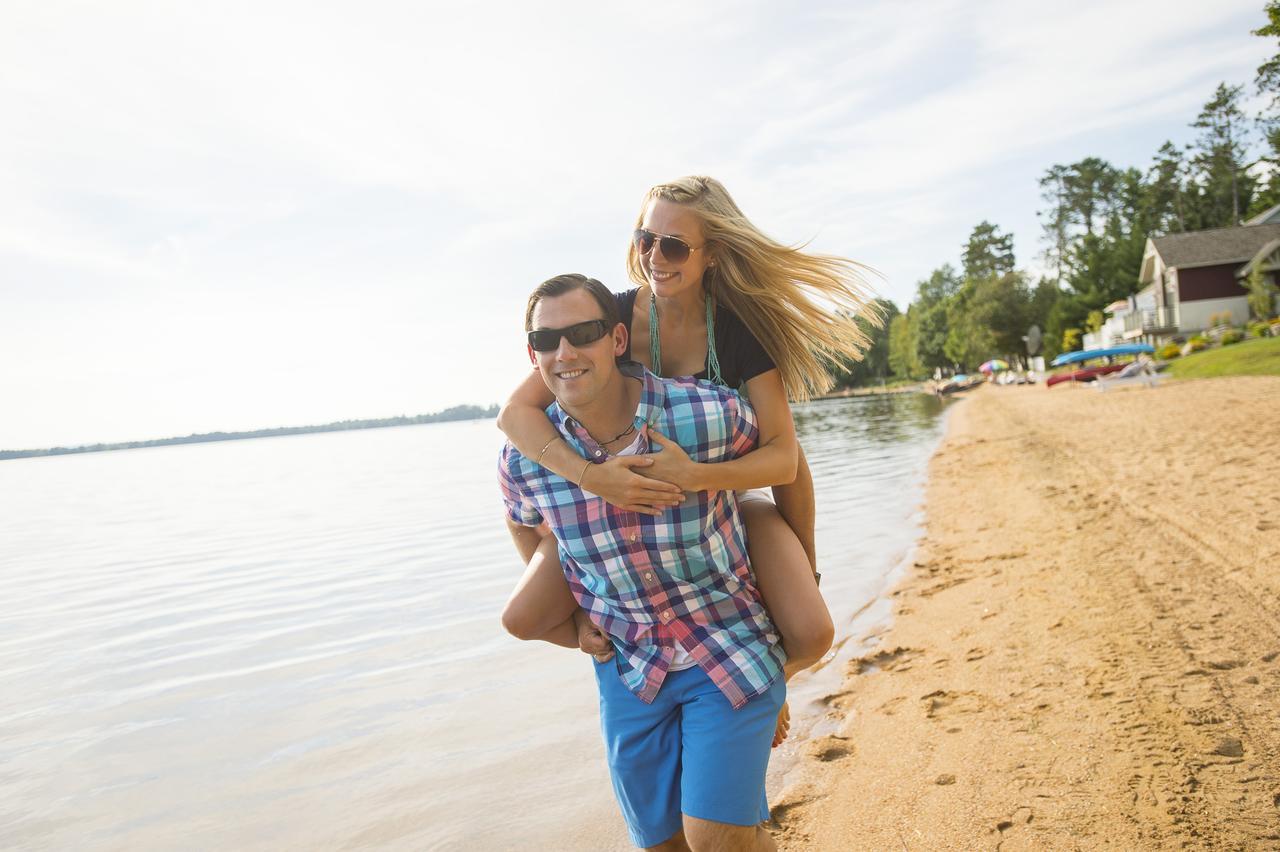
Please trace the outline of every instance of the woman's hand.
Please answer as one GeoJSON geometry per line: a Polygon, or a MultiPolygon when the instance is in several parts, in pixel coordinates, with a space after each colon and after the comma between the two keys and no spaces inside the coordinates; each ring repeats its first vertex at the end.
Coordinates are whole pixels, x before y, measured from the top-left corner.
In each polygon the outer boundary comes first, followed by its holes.
{"type": "Polygon", "coordinates": [[[622,509],[652,516],[660,516],[665,509],[683,502],[684,498],[682,490],[676,485],[647,476],[649,469],[654,466],[655,455],[613,457],[600,464],[592,464],[587,467],[581,481],[582,488],[603,498],[609,503],[622,509]],[[645,475],[637,473],[633,469],[645,470],[645,475]]]}
{"type": "Polygon", "coordinates": [[[681,446],[651,427],[648,432],[650,439],[662,447],[662,452],[652,453],[646,457],[653,459],[653,464],[645,472],[645,476],[671,483],[680,488],[682,492],[694,492],[707,490],[701,480],[703,465],[693,461],[681,446]]]}

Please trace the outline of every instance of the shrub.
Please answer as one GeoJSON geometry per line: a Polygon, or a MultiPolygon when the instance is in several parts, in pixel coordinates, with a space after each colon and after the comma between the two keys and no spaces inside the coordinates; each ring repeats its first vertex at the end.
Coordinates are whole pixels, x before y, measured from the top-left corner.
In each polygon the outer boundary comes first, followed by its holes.
{"type": "Polygon", "coordinates": [[[1239,329],[1231,329],[1221,334],[1219,341],[1221,345],[1230,345],[1239,342],[1244,339],[1244,335],[1239,329]]]}
{"type": "Polygon", "coordinates": [[[1208,341],[1204,336],[1196,334],[1182,347],[1182,354],[1185,355],[1195,352],[1202,351],[1208,347],[1208,341]]]}
{"type": "Polygon", "coordinates": [[[1268,333],[1268,324],[1263,322],[1256,322],[1248,324],[1248,331],[1251,336],[1256,337],[1265,337],[1268,333]]]}
{"type": "Polygon", "coordinates": [[[1181,346],[1173,341],[1162,346],[1157,352],[1157,357],[1163,360],[1170,360],[1178,357],[1181,353],[1181,346]]]}

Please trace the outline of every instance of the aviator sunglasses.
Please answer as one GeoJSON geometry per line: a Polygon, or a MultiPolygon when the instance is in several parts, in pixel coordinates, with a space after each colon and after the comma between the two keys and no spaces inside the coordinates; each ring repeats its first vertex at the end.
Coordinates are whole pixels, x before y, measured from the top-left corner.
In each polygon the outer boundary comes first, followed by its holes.
{"type": "Polygon", "coordinates": [[[597,319],[583,322],[559,329],[541,329],[528,332],[528,344],[536,352],[547,352],[556,350],[559,346],[561,337],[565,338],[573,347],[582,347],[598,341],[608,333],[609,328],[605,321],[597,319]]]}
{"type": "Polygon", "coordinates": [[[656,241],[659,251],[665,260],[674,264],[679,264],[687,260],[691,252],[701,250],[702,247],[694,248],[683,240],[677,237],[655,233],[646,229],[641,228],[635,230],[633,234],[633,242],[640,255],[648,255],[656,241]]]}

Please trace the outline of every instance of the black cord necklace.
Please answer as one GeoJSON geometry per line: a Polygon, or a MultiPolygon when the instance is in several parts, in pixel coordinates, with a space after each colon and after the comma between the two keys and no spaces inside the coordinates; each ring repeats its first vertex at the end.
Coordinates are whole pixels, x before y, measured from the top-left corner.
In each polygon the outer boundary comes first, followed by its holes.
{"type": "MultiPolygon", "coordinates": [[[[635,425],[633,421],[627,427],[612,438],[606,441],[596,441],[602,447],[607,446],[634,432],[635,430],[635,425]]],[[[595,440],[595,436],[588,432],[588,434],[595,440]]]]}

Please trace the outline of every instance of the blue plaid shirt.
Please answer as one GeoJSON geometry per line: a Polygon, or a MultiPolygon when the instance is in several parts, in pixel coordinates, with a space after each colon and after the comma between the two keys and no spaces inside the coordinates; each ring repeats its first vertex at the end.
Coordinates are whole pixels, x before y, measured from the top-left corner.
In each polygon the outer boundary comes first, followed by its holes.
{"type": "MultiPolygon", "coordinates": [[[[609,634],[617,651],[617,664],[625,685],[642,700],[652,702],[664,680],[678,644],[686,650],[736,708],[768,689],[782,673],[785,655],[764,607],[748,562],[743,525],[733,491],[689,493],[683,502],[656,517],[620,509],[528,459],[508,443],[500,454],[499,476],[508,518],[521,525],[536,526],[545,520],[558,539],[561,562],[573,594],[594,623],[609,634]]],[[[644,382],[635,420],[643,453],[662,449],[649,445],[648,429],[652,426],[682,447],[697,462],[717,462],[736,458],[755,448],[759,437],[753,408],[735,392],[708,382],[658,378],[633,361],[621,365],[624,374],[644,382]]],[[[586,458],[600,464],[609,456],[557,403],[546,411],[566,440],[586,458]]]]}

